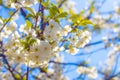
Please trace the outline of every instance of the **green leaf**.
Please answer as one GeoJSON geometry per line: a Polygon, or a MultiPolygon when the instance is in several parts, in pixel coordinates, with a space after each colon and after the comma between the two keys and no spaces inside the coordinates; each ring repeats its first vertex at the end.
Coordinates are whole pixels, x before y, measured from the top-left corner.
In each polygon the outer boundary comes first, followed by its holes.
{"type": "Polygon", "coordinates": [[[18,80],[20,80],[20,75],[19,74],[15,74],[15,78],[18,80]]]}
{"type": "Polygon", "coordinates": [[[4,1],[0,0],[0,4],[4,3],[2,2],[4,1]]]}
{"type": "Polygon", "coordinates": [[[30,42],[29,41],[31,38],[31,36],[27,36],[26,38],[26,42],[30,42]]]}
{"type": "Polygon", "coordinates": [[[58,18],[53,19],[59,24],[60,24],[60,22],[58,18]]]}
{"type": "Polygon", "coordinates": [[[32,26],[32,23],[28,20],[26,20],[26,26],[29,30],[32,26]]]}
{"type": "Polygon", "coordinates": [[[9,14],[10,15],[11,15],[15,12],[10,11],[9,14]]]}
{"type": "Polygon", "coordinates": [[[91,15],[95,9],[94,4],[92,4],[89,10],[89,11],[91,15]]]}
{"type": "Polygon", "coordinates": [[[80,13],[80,15],[84,15],[85,14],[85,10],[81,10],[80,13]]]}
{"type": "Polygon", "coordinates": [[[9,22],[10,22],[9,18],[7,18],[2,21],[5,23],[9,20],[9,22]]]}
{"type": "Polygon", "coordinates": [[[39,2],[40,2],[40,0],[36,0],[39,2]]]}
{"type": "Polygon", "coordinates": [[[72,21],[75,27],[76,26],[87,26],[88,24],[94,26],[96,25],[94,23],[93,25],[93,21],[92,23],[89,19],[85,18],[80,15],[76,14],[77,15],[71,16],[72,21]]]}
{"type": "Polygon", "coordinates": [[[34,18],[35,16],[31,14],[27,14],[26,17],[26,18],[30,18],[30,17],[34,18]]]}
{"type": "Polygon", "coordinates": [[[36,16],[42,16],[42,13],[38,12],[37,14],[36,12],[36,16]]]}
{"type": "Polygon", "coordinates": [[[62,13],[64,9],[63,8],[59,8],[59,12],[62,13]]]}
{"type": "Polygon", "coordinates": [[[50,17],[51,18],[52,18],[59,13],[59,9],[54,5],[51,5],[53,6],[49,9],[50,17]]]}
{"type": "Polygon", "coordinates": [[[56,18],[63,18],[67,16],[68,15],[67,12],[63,12],[59,14],[56,18]]]}
{"type": "Polygon", "coordinates": [[[95,25],[91,22],[91,21],[87,19],[83,19],[80,23],[81,27],[83,24],[85,26],[89,24],[93,26],[95,25]]]}
{"type": "Polygon", "coordinates": [[[49,0],[46,0],[46,2],[43,2],[41,3],[43,7],[44,6],[45,8],[49,8],[50,3],[49,0]]]}
{"type": "Polygon", "coordinates": [[[27,9],[30,13],[31,11],[32,15],[36,15],[35,14],[32,8],[28,7],[25,7],[25,9],[27,9]]]}
{"type": "Polygon", "coordinates": [[[30,42],[29,42],[31,46],[37,41],[35,39],[31,39],[30,42]]]}
{"type": "Polygon", "coordinates": [[[21,47],[22,45],[24,47],[26,44],[27,43],[23,40],[20,40],[21,47]]]}
{"type": "Polygon", "coordinates": [[[13,3],[17,0],[11,0],[11,3],[13,3]]]}

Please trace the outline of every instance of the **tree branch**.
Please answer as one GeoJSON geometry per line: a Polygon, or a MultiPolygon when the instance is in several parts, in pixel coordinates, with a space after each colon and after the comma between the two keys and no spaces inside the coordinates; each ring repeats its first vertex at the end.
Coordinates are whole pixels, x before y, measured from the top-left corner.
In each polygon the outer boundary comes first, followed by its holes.
{"type": "MultiPolygon", "coordinates": [[[[85,47],[86,47],[99,44],[103,43],[103,40],[101,40],[99,41],[87,44],[85,47]]],[[[118,40],[120,40],[120,38],[118,37],[114,37],[116,38],[109,38],[108,41],[112,41],[113,39],[118,40]]]]}
{"type": "Polygon", "coordinates": [[[1,29],[0,30],[1,33],[2,31],[6,25],[11,19],[19,10],[18,8],[9,18],[5,23],[1,29]]]}
{"type": "MultiPolygon", "coordinates": [[[[4,54],[4,50],[2,50],[2,54],[0,54],[0,57],[2,57],[6,64],[8,68],[7,68],[11,74],[14,79],[15,80],[16,80],[15,75],[14,74],[8,61],[6,58],[6,56],[4,54]]],[[[0,48],[3,49],[3,44],[1,40],[0,42],[0,46],[1,44],[0,48]]]]}
{"type": "Polygon", "coordinates": [[[26,76],[26,80],[29,80],[29,66],[27,66],[27,71],[26,76]]]}
{"type": "Polygon", "coordinates": [[[80,63],[69,63],[59,62],[51,61],[48,63],[52,63],[64,65],[69,65],[78,66],[83,65],[84,62],[80,63]]]}
{"type": "MultiPolygon", "coordinates": [[[[35,27],[34,27],[36,31],[36,29],[37,25],[39,16],[37,16],[36,19],[35,23],[35,27]]],[[[38,13],[41,11],[40,6],[41,8],[41,4],[39,4],[38,13]]]]}
{"type": "MultiPolygon", "coordinates": [[[[41,24],[42,33],[41,31],[42,34],[45,28],[44,21],[44,6],[42,6],[42,4],[41,5],[41,11],[42,15],[41,18],[41,23],[40,21],[41,24]]],[[[40,3],[42,3],[42,1],[45,1],[43,0],[40,0],[40,3]]]]}

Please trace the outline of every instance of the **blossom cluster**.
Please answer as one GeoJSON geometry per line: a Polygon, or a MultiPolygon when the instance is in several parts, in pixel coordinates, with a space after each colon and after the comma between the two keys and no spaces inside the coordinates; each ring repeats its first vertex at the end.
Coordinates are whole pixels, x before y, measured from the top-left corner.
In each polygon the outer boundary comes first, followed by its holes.
{"type": "Polygon", "coordinates": [[[68,39],[65,41],[70,42],[70,43],[67,50],[69,51],[69,53],[75,54],[77,53],[76,49],[79,48],[83,48],[91,39],[91,34],[90,32],[85,30],[86,31],[79,30],[78,33],[72,33],[72,27],[68,25],[62,28],[58,23],[51,19],[49,22],[49,25],[45,27],[44,32],[43,30],[43,35],[42,39],[39,39],[38,34],[36,30],[30,26],[29,28],[27,25],[27,24],[22,25],[21,24],[20,29],[14,21],[11,21],[4,29],[1,33],[1,39],[9,39],[9,40],[5,42],[4,49],[6,50],[5,54],[7,57],[7,58],[11,63],[11,64],[15,63],[19,63],[29,65],[27,66],[34,67],[41,66],[46,64],[46,66],[48,62],[51,57],[56,55],[57,54],[61,51],[65,50],[66,48],[64,46],[64,41],[62,42],[63,39],[68,39]],[[68,36],[69,35],[76,35],[71,37],[66,38],[63,38],[68,36]],[[59,46],[60,43],[63,43],[63,45],[59,46]],[[72,44],[74,45],[71,45],[72,44]]]}
{"type": "Polygon", "coordinates": [[[107,75],[108,75],[112,72],[112,68],[114,65],[116,61],[117,57],[118,56],[119,56],[120,47],[119,43],[118,45],[113,46],[113,50],[110,51],[108,55],[108,58],[105,62],[106,66],[102,66],[105,68],[103,68],[103,72],[107,75]]]}
{"type": "Polygon", "coordinates": [[[37,77],[40,78],[42,80],[47,80],[45,79],[50,80],[69,80],[68,77],[67,77],[62,74],[63,72],[61,66],[59,64],[56,64],[52,63],[51,66],[53,67],[47,70],[47,75],[44,73],[40,73],[42,74],[37,77]],[[50,76],[52,77],[49,77],[50,76]]]}
{"type": "Polygon", "coordinates": [[[97,77],[97,69],[94,67],[88,67],[80,66],[79,68],[78,66],[77,72],[81,74],[87,74],[89,78],[94,79],[97,77]]]}
{"type": "Polygon", "coordinates": [[[35,0],[14,0],[16,1],[12,0],[3,0],[3,4],[8,7],[15,8],[17,9],[21,7],[21,6],[28,7],[29,7],[37,3],[39,1],[35,0]]]}

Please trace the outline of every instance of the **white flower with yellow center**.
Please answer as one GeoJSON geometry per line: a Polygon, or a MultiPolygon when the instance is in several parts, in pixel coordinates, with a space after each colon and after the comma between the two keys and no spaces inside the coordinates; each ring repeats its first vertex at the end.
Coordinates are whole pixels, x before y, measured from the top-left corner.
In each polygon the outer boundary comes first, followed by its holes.
{"type": "Polygon", "coordinates": [[[60,33],[62,29],[61,28],[59,24],[53,20],[50,20],[49,22],[49,26],[45,27],[44,33],[43,33],[45,38],[49,41],[56,41],[60,40],[62,35],[60,33]]]}
{"type": "Polygon", "coordinates": [[[52,50],[51,51],[51,46],[48,42],[44,41],[40,41],[40,43],[38,44],[36,44],[32,46],[29,54],[28,55],[28,60],[32,61],[31,62],[31,65],[34,65],[32,64],[36,65],[40,65],[46,61],[48,61],[50,59],[52,50]]]}
{"type": "Polygon", "coordinates": [[[21,5],[28,7],[32,6],[32,5],[37,3],[37,0],[16,0],[21,3],[23,4],[21,5]]]}
{"type": "Polygon", "coordinates": [[[69,32],[73,29],[68,25],[66,25],[62,30],[61,34],[64,36],[67,36],[68,32],[69,32]]]}
{"type": "Polygon", "coordinates": [[[14,54],[14,58],[13,58],[15,63],[20,63],[24,64],[25,62],[25,55],[23,54],[18,53],[20,54],[14,54]]]}
{"type": "Polygon", "coordinates": [[[73,46],[71,44],[69,47],[69,50],[66,50],[67,52],[73,55],[77,54],[79,50],[73,46]]]}
{"type": "Polygon", "coordinates": [[[97,71],[95,67],[91,67],[89,68],[82,66],[81,66],[77,68],[77,72],[81,74],[88,74],[88,77],[94,79],[97,77],[97,71]]]}
{"type": "Polygon", "coordinates": [[[23,25],[20,25],[19,31],[22,32],[23,32],[27,29],[25,25],[21,24],[23,25]]]}
{"type": "Polygon", "coordinates": [[[85,31],[81,33],[80,38],[77,42],[76,45],[77,48],[83,48],[86,44],[90,42],[91,38],[91,33],[89,31],[85,31]]]}
{"type": "Polygon", "coordinates": [[[1,76],[0,79],[5,80],[14,80],[14,79],[11,74],[11,73],[7,71],[7,72],[1,74],[3,75],[0,75],[1,76]]]}

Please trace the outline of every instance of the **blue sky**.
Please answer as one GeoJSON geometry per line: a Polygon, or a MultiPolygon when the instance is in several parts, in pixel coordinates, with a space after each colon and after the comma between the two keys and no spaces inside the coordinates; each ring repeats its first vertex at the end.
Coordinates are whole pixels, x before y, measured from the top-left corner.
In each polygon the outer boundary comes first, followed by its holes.
{"type": "MultiPolygon", "coordinates": [[[[102,63],[107,59],[107,53],[112,49],[107,50],[103,49],[99,51],[98,51],[95,53],[91,55],[90,60],[90,64],[91,66],[95,66],[97,67],[99,66],[99,62],[103,62],[102,63]]],[[[88,57],[88,55],[84,56],[74,56],[67,53],[63,53],[63,52],[60,54],[65,54],[65,62],[70,62],[77,63],[81,61],[86,60],[88,57]]],[[[106,1],[100,9],[98,9],[102,12],[105,12],[113,10],[114,6],[113,8],[114,5],[112,4],[116,1],[117,1],[119,2],[118,4],[120,5],[120,0],[106,0],[106,1]]],[[[78,12],[81,10],[83,10],[86,4],[89,0],[72,0],[78,3],[77,4],[76,7],[78,12]]],[[[72,80],[79,75],[76,73],[76,67],[74,66],[72,67],[68,67],[66,68],[73,69],[72,71],[65,73],[65,75],[67,75],[70,79],[71,80],[72,80]]],[[[95,34],[93,34],[91,43],[92,42],[95,42],[103,39],[101,38],[104,37],[107,32],[106,30],[103,30],[102,33],[101,33],[94,37],[95,34]]],[[[96,45],[92,47],[91,47],[90,51],[93,51],[104,47],[104,46],[103,42],[102,44],[96,45]]],[[[8,17],[8,15],[5,9],[4,9],[0,7],[0,16],[4,17],[8,17]]],[[[20,24],[25,22],[23,21],[19,21],[18,19],[17,23],[20,24]]],[[[94,0],[97,1],[103,1],[101,0],[94,0]]],[[[22,16],[19,18],[23,19],[22,16]]],[[[120,65],[119,63],[118,67],[120,65]]]]}

